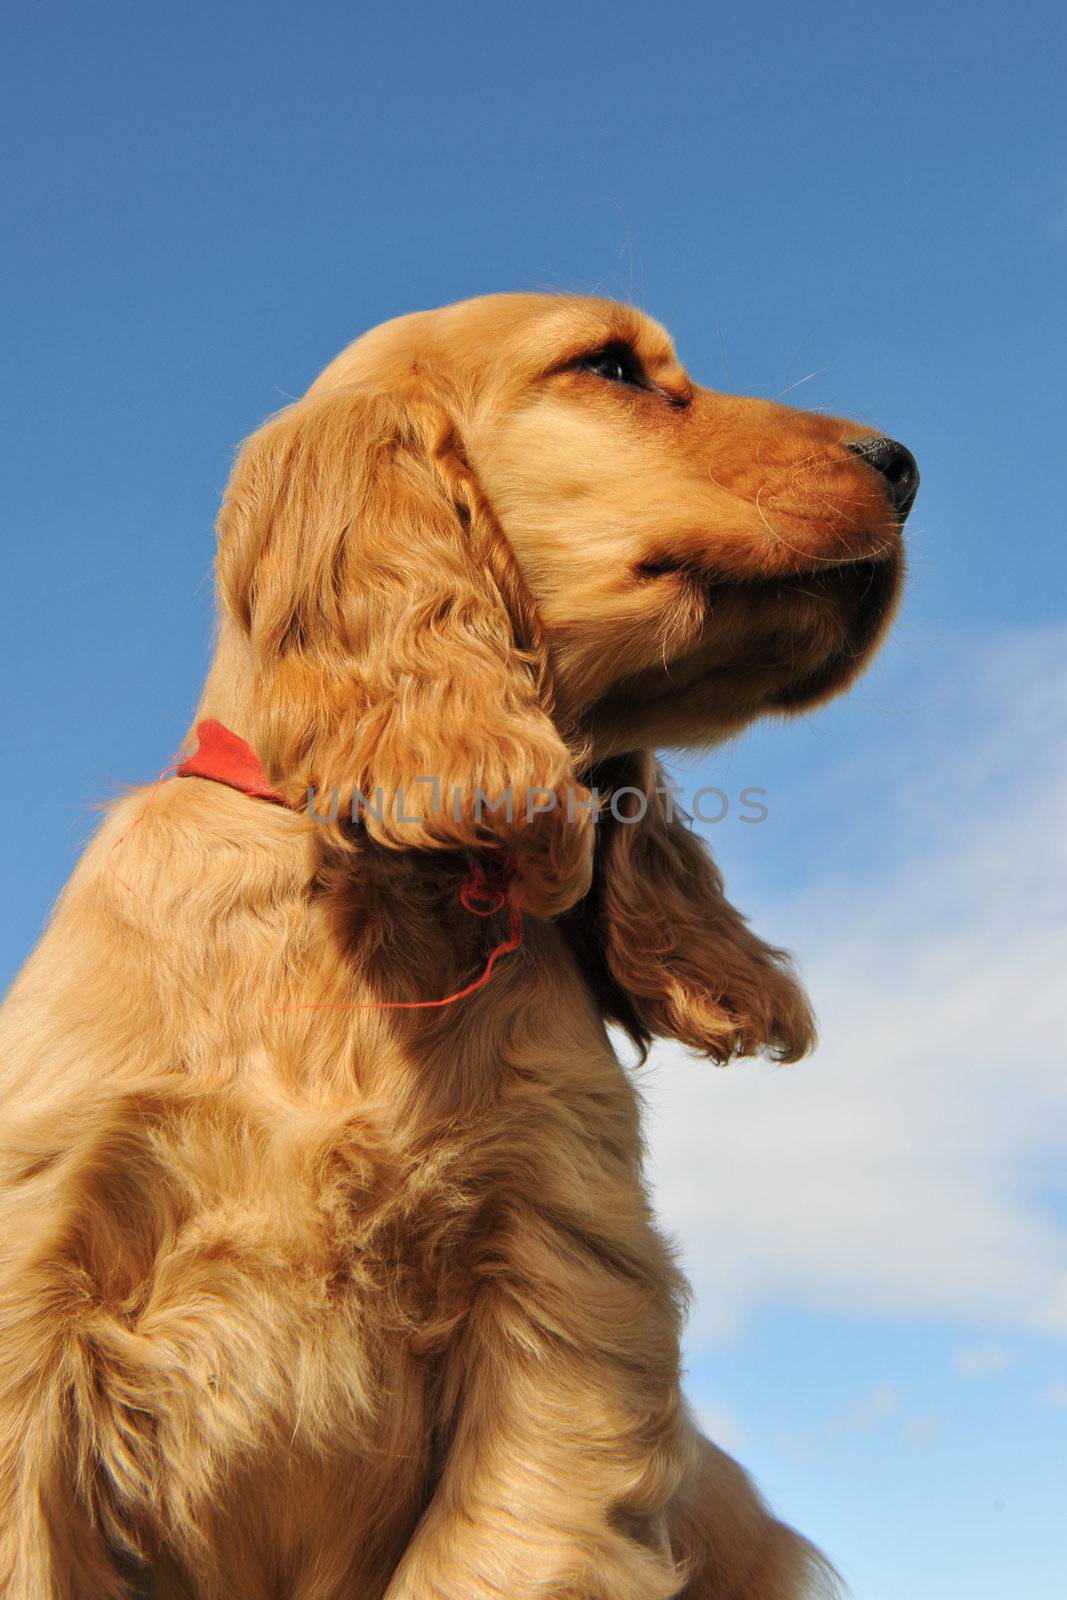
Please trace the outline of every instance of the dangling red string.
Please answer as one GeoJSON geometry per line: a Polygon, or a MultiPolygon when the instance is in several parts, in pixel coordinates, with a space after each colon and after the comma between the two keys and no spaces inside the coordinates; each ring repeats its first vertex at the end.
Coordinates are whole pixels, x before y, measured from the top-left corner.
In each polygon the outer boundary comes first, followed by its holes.
{"type": "Polygon", "coordinates": [[[509,898],[509,890],[516,876],[516,868],[510,858],[505,856],[492,861],[491,865],[481,861],[472,864],[460,888],[459,899],[464,908],[473,915],[483,917],[495,915],[508,904],[510,908],[510,936],[491,951],[481,975],[464,988],[443,998],[419,1001],[311,1002],[275,1007],[274,1011],[287,1012],[322,1009],[341,1010],[434,1009],[449,1006],[470,996],[487,985],[497,960],[519,948],[522,940],[522,914],[517,904],[509,898]]]}

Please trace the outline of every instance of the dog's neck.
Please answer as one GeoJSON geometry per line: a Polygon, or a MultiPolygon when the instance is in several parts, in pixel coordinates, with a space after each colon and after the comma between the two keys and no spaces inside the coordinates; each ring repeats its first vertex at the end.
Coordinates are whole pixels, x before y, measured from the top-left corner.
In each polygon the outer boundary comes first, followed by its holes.
{"type": "Polygon", "coordinates": [[[223,617],[220,622],[215,653],[204,686],[194,720],[187,737],[190,748],[194,744],[196,724],[205,719],[212,719],[238,732],[262,755],[257,739],[258,729],[251,725],[252,708],[255,703],[254,688],[254,668],[248,643],[229,617],[223,617]]]}

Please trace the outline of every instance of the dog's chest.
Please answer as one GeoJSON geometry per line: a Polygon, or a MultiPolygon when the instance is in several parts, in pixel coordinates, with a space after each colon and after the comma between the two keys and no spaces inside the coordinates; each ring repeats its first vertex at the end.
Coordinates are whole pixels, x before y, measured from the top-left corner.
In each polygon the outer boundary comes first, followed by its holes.
{"type": "Polygon", "coordinates": [[[477,1176],[465,1168],[465,1156],[443,1135],[418,1142],[365,1112],[292,1105],[271,1116],[214,1111],[183,1120],[165,1160],[181,1191],[174,1199],[182,1220],[156,1276],[166,1276],[174,1311],[196,1306],[196,1367],[202,1371],[207,1409],[220,1409],[219,1397],[299,1434],[328,1430],[334,1449],[347,1438],[362,1448],[378,1425],[380,1393],[423,1389],[432,1378],[433,1362],[458,1330],[471,1301],[470,1246],[483,1202],[477,1176]],[[204,1288],[209,1290],[210,1315],[202,1311],[204,1288]]]}

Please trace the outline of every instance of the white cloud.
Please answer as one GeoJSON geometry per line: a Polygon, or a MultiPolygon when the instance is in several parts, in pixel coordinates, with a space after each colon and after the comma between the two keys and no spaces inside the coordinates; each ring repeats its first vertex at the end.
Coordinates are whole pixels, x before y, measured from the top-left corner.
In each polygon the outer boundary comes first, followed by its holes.
{"type": "Polygon", "coordinates": [[[961,1347],[953,1351],[953,1363],[958,1373],[963,1377],[969,1379],[978,1379],[994,1375],[1006,1369],[1010,1364],[1010,1356],[1003,1346],[992,1344],[979,1346],[961,1347]]]}
{"type": "Polygon", "coordinates": [[[883,1382],[875,1386],[859,1403],[853,1410],[849,1419],[851,1425],[865,1431],[872,1429],[899,1410],[900,1400],[898,1393],[892,1385],[883,1382]]]}
{"type": "MultiPolygon", "coordinates": [[[[680,1239],[696,1293],[692,1331],[697,1337],[727,1334],[749,1310],[764,1303],[848,1313],[971,1319],[1002,1327],[1067,1328],[1067,1232],[1041,1192],[1061,1181],[1067,1134],[1067,636],[1049,633],[983,644],[960,669],[970,675],[969,717],[950,710],[915,742],[904,768],[898,739],[890,772],[872,771],[870,873],[862,884],[843,884],[831,864],[795,906],[774,906],[776,928],[797,950],[820,1017],[823,1043],[815,1057],[789,1069],[752,1063],[722,1071],[670,1045],[657,1047],[644,1085],[650,1108],[651,1168],[662,1218],[680,1239]],[[881,866],[877,787],[897,789],[914,822],[906,858],[881,866]]],[[[852,779],[854,801],[868,798],[852,779]]]]}
{"type": "MultiPolygon", "coordinates": [[[[884,1381],[876,1384],[855,1402],[802,1425],[778,1430],[774,1437],[775,1449],[798,1465],[810,1465],[813,1454],[828,1437],[839,1440],[846,1436],[878,1435],[879,1440],[893,1434],[911,1444],[924,1444],[933,1439],[942,1429],[941,1418],[932,1413],[906,1414],[901,1394],[893,1384],[884,1381]]],[[[714,1430],[719,1414],[713,1411],[710,1416],[705,1416],[698,1410],[698,1419],[707,1422],[708,1435],[721,1444],[723,1440],[714,1430]]],[[[736,1443],[728,1443],[725,1448],[736,1449],[736,1443]]]]}

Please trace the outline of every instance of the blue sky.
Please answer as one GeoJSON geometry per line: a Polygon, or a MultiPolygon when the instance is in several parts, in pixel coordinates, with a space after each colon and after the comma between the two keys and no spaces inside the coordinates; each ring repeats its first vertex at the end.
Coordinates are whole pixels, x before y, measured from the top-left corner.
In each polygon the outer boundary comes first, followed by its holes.
{"type": "Polygon", "coordinates": [[[447,8],[314,6],[26,7],[6,23],[7,379],[3,387],[6,717],[0,968],[15,972],[105,798],[160,769],[187,725],[208,654],[213,516],[236,442],[364,328],[401,311],[495,289],[555,287],[633,297],[667,324],[698,380],[868,418],[916,451],[925,481],[909,530],[912,584],[891,644],[849,700],[790,726],[762,728],[687,776],[768,789],[768,822],[708,829],[737,899],[766,932],[796,947],[822,1017],[824,1048],[802,1068],[718,1073],[663,1049],[651,1070],[652,1162],[665,1218],[679,1236],[697,1288],[688,1348],[691,1390],[714,1432],[754,1469],[777,1505],[826,1545],[864,1600],[1061,1597],[1067,1406],[1067,1099],[1063,1000],[1067,706],[1067,554],[1062,511],[1064,260],[1067,249],[1067,142],[1061,117],[1064,29],[1059,7],[548,5],[523,9],[460,2],[447,8]]]}

